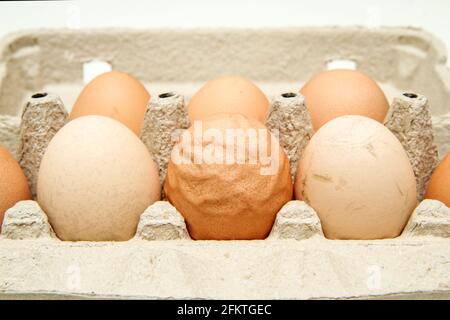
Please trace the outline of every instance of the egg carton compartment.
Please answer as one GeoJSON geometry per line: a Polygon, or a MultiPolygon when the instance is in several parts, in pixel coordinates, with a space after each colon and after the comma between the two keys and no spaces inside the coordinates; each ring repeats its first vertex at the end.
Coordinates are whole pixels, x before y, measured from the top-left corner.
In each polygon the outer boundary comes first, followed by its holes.
{"type": "Polygon", "coordinates": [[[95,58],[109,62],[115,68],[129,72],[147,82],[152,95],[140,137],[158,163],[162,183],[173,143],[173,131],[189,127],[185,105],[197,83],[223,73],[238,73],[255,79],[272,99],[267,128],[280,130],[279,140],[289,158],[293,177],[299,156],[313,133],[303,97],[298,93],[299,83],[331,62],[343,57],[356,62],[358,67],[382,83],[384,89],[395,86],[403,89],[387,90],[392,102],[385,124],[400,140],[411,161],[418,185],[418,205],[400,236],[394,239],[372,240],[329,240],[324,237],[318,215],[303,201],[289,201],[278,214],[268,239],[249,241],[194,241],[190,239],[183,217],[168,201],[159,201],[151,205],[141,216],[135,237],[127,242],[65,242],[57,239],[45,214],[35,201],[22,201],[7,211],[0,236],[0,298],[254,298],[300,298],[304,299],[327,298],[450,298],[450,209],[438,201],[422,200],[424,188],[438,159],[438,149],[442,157],[450,148],[450,114],[448,104],[450,77],[445,65],[445,52],[438,40],[420,30],[398,28],[374,30],[358,28],[308,28],[283,30],[145,31],[39,31],[14,35],[5,42],[3,53],[3,80],[0,85],[0,141],[15,153],[29,181],[34,195],[40,160],[51,138],[66,122],[71,101],[66,91],[75,92],[81,90],[82,66],[95,58]],[[188,56],[213,62],[203,66],[180,55],[179,44],[189,52],[188,56]],[[119,40],[136,42],[136,48],[122,49],[119,40]],[[207,56],[204,52],[221,47],[207,56]],[[151,57],[158,57],[159,66],[151,57]]]}

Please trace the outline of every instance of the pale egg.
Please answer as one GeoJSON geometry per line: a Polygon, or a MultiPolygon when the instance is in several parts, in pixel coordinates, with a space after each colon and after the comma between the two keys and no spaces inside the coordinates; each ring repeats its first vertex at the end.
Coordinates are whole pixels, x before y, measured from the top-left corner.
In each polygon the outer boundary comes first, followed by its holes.
{"type": "Polygon", "coordinates": [[[363,116],[343,116],[330,121],[320,128],[312,138],[304,151],[300,160],[295,183],[295,194],[297,199],[306,201],[317,213],[321,221],[325,237],[332,239],[377,239],[397,237],[402,231],[417,203],[416,196],[416,182],[413,170],[408,157],[399,140],[381,123],[363,116]]]}
{"type": "Polygon", "coordinates": [[[58,131],[48,146],[42,160],[38,176],[37,193],[38,202],[47,215],[58,237],[63,240],[78,241],[113,241],[128,240],[134,236],[140,216],[149,205],[160,199],[160,185],[157,166],[150,155],[146,147],[134,133],[118,121],[102,116],[84,116],[70,122],[58,131]]]}

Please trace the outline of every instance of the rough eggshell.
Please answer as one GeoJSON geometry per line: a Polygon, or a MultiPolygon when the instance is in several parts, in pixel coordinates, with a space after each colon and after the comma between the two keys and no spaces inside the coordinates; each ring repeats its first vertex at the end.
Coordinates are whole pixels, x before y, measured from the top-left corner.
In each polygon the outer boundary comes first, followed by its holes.
{"type": "MultiPolygon", "coordinates": [[[[180,141],[175,148],[169,163],[167,177],[165,183],[165,192],[169,200],[185,218],[189,232],[192,238],[205,240],[212,239],[217,240],[240,239],[265,239],[270,231],[277,213],[284,204],[293,198],[293,189],[288,160],[283,150],[275,139],[274,143],[270,144],[270,133],[263,124],[239,114],[222,114],[214,116],[202,121],[202,134],[213,128],[224,134],[226,129],[232,128],[249,129],[253,130],[264,129],[263,133],[258,135],[257,141],[264,147],[272,146],[273,154],[278,156],[278,163],[270,174],[262,174],[261,168],[269,165],[261,163],[260,158],[251,165],[249,158],[250,152],[246,152],[242,162],[233,161],[229,164],[223,163],[206,163],[202,160],[195,163],[195,154],[202,154],[195,151],[189,153],[189,148],[194,145],[180,141]],[[188,162],[174,161],[175,153],[188,162]]],[[[205,138],[200,140],[200,144],[205,148],[214,145],[225,154],[229,142],[205,138]]],[[[258,144],[252,144],[246,139],[247,150],[258,150],[258,144]]],[[[195,136],[193,125],[185,132],[191,138],[195,136]]]]}
{"type": "Polygon", "coordinates": [[[384,93],[375,81],[359,71],[349,70],[333,70],[323,72],[317,75],[307,82],[300,91],[305,98],[305,102],[310,114],[314,130],[317,130],[327,122],[337,117],[345,115],[360,115],[369,117],[382,123],[389,109],[389,103],[384,93]]]}
{"type": "Polygon", "coordinates": [[[87,115],[101,115],[113,118],[123,123],[135,133],[139,135],[148,103],[150,99],[150,95],[145,88],[137,79],[126,73],[115,71],[111,71],[99,75],[86,85],[78,97],[73,107],[69,117],[70,120],[87,115]]]}
{"type": "Polygon", "coordinates": [[[19,201],[23,200],[27,200],[31,198],[28,182],[19,164],[14,158],[4,147],[0,145],[0,232],[5,212],[12,207],[19,201]]]}
{"type": "Polygon", "coordinates": [[[295,195],[297,199],[304,200],[319,214],[325,236],[331,239],[369,239],[392,238],[400,234],[416,205],[416,184],[414,174],[408,157],[401,144],[393,134],[380,123],[366,117],[358,116],[343,116],[329,122],[316,132],[307,146],[300,161],[295,184],[295,195]]]}
{"type": "Polygon", "coordinates": [[[143,143],[125,126],[119,122],[104,116],[85,116],[70,122],[57,132],[47,148],[42,160],[39,172],[37,191],[39,204],[46,213],[58,237],[63,240],[78,241],[113,241],[128,240],[134,236],[140,216],[149,205],[160,199],[160,187],[157,167],[143,143]]]}
{"type": "Polygon", "coordinates": [[[265,122],[269,111],[269,101],[262,91],[254,84],[250,81],[244,78],[236,76],[223,76],[208,82],[193,96],[188,106],[188,111],[191,121],[200,120],[204,119],[212,115],[222,113],[240,113],[247,117],[255,119],[263,123],[265,122]]]}
{"type": "Polygon", "coordinates": [[[436,168],[433,173],[430,179],[425,197],[427,199],[431,199],[438,200],[444,203],[448,207],[450,207],[450,151],[436,168]]]}

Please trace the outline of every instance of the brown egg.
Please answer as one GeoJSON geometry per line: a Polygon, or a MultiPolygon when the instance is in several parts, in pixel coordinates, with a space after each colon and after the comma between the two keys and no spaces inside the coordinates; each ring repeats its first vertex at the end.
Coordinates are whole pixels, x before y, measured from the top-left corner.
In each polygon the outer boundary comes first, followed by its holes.
{"type": "Polygon", "coordinates": [[[46,213],[58,237],[63,240],[76,241],[119,241],[128,240],[135,235],[140,216],[149,205],[160,199],[161,186],[159,180],[158,169],[146,147],[134,133],[118,121],[102,116],[86,116],[71,121],[58,131],[48,146],[43,157],[38,175],[37,194],[39,204],[46,213]]]}
{"type": "Polygon", "coordinates": [[[18,201],[31,199],[31,196],[27,180],[19,164],[13,157],[4,147],[0,145],[0,231],[5,212],[10,208],[14,206],[18,201]]]}
{"type": "Polygon", "coordinates": [[[212,115],[220,113],[240,113],[247,117],[255,119],[265,124],[269,109],[269,101],[261,90],[250,81],[244,78],[236,76],[223,76],[208,82],[193,96],[188,106],[188,111],[191,121],[204,119],[212,115]]]}
{"type": "Polygon", "coordinates": [[[295,194],[297,199],[306,201],[318,213],[325,236],[331,239],[377,239],[397,237],[401,233],[417,203],[416,196],[416,182],[413,170],[408,157],[399,140],[383,124],[366,117],[351,115],[336,118],[326,124],[315,133],[305,149],[300,160],[295,183],[295,194]]]}
{"type": "Polygon", "coordinates": [[[314,130],[318,130],[323,125],[327,122],[337,117],[345,115],[360,115],[368,117],[378,121],[382,123],[389,109],[389,104],[384,93],[375,81],[358,71],[348,70],[333,70],[323,72],[314,77],[306,83],[300,91],[305,98],[306,105],[310,114],[314,130]]]}
{"type": "Polygon", "coordinates": [[[450,207],[450,151],[436,168],[433,173],[430,179],[425,196],[426,199],[431,199],[438,200],[444,203],[448,207],[450,207]]]}
{"type": "Polygon", "coordinates": [[[139,136],[148,103],[150,99],[150,95],[142,84],[136,79],[128,74],[117,71],[112,71],[99,75],[87,84],[80,94],[74,105],[68,119],[72,120],[82,116],[91,115],[101,115],[113,118],[123,123],[139,136]]]}
{"type": "Polygon", "coordinates": [[[239,114],[218,114],[201,122],[197,121],[186,131],[178,144],[174,147],[168,168],[164,189],[168,199],[185,218],[190,235],[193,239],[204,240],[213,239],[217,240],[238,239],[265,239],[270,232],[277,213],[284,204],[292,199],[293,192],[288,159],[278,142],[262,123],[239,114]]]}

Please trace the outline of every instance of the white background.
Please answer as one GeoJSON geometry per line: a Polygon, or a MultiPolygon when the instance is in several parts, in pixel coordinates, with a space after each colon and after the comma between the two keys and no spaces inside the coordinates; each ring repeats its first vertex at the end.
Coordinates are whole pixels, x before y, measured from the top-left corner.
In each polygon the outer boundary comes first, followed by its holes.
{"type": "Polygon", "coordinates": [[[304,0],[300,1],[288,0],[268,1],[246,0],[225,0],[221,1],[203,0],[158,0],[154,1],[134,0],[114,0],[102,1],[76,0],[74,1],[13,1],[0,3],[0,36],[15,30],[42,27],[66,27],[75,28],[98,27],[126,27],[139,28],[160,27],[177,28],[206,27],[249,27],[253,28],[266,27],[344,25],[363,25],[371,27],[384,26],[412,26],[424,28],[442,40],[450,48],[450,0],[380,0],[376,1],[352,0],[304,0]]]}

